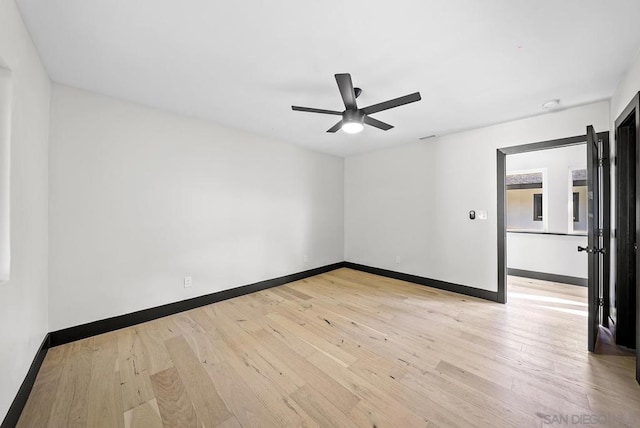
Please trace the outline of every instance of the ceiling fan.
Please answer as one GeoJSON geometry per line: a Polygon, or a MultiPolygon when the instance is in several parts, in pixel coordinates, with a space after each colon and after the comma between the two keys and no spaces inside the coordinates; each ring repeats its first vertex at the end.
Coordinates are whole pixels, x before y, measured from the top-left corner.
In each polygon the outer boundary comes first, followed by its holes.
{"type": "Polygon", "coordinates": [[[420,92],[416,92],[411,94],[376,104],[360,109],[357,106],[356,99],[363,91],[359,88],[354,88],[350,74],[346,73],[334,74],[346,109],[342,112],[338,111],[313,108],[296,106],[292,106],[292,110],[297,111],[337,115],[343,118],[326,132],[334,133],[341,129],[348,133],[357,133],[362,131],[364,127],[363,123],[386,131],[394,127],[393,126],[373,118],[368,115],[396,107],[421,100],[420,92]]]}

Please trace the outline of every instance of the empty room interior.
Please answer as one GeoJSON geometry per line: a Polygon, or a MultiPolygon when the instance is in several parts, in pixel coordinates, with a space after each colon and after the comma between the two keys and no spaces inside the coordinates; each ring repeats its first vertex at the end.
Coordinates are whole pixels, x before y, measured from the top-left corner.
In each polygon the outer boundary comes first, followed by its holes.
{"type": "Polygon", "coordinates": [[[640,252],[640,217],[637,184],[640,179],[640,4],[637,0],[443,1],[302,1],[0,0],[0,421],[4,427],[351,427],[449,427],[638,426],[640,415],[640,252]]]}

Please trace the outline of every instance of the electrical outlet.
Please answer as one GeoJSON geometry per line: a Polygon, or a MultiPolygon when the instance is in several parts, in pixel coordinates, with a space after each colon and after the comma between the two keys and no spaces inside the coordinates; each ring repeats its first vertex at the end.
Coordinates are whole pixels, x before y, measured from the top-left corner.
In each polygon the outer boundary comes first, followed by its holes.
{"type": "Polygon", "coordinates": [[[477,213],[477,218],[481,220],[487,220],[488,216],[487,211],[485,210],[478,210],[477,213]]]}
{"type": "Polygon", "coordinates": [[[185,277],[184,278],[184,288],[187,288],[192,286],[192,278],[191,276],[187,276],[185,277]]]}
{"type": "Polygon", "coordinates": [[[396,264],[400,264],[401,262],[401,258],[400,256],[396,256],[395,262],[396,264]]]}

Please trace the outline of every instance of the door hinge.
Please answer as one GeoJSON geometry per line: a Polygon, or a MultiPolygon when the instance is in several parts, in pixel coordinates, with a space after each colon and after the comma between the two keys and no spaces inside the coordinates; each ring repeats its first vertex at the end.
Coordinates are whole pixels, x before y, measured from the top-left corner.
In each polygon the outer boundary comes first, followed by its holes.
{"type": "Polygon", "coordinates": [[[604,299],[602,298],[598,298],[598,306],[603,307],[604,307],[604,299]]]}

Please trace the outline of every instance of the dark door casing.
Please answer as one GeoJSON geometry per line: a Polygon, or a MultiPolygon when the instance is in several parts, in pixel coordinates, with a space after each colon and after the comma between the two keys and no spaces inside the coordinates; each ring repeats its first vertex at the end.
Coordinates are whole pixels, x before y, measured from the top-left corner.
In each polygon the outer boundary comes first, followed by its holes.
{"type": "Polygon", "coordinates": [[[638,207],[640,203],[638,188],[640,181],[640,94],[638,92],[616,120],[616,157],[617,161],[616,176],[616,193],[617,197],[616,212],[616,234],[617,260],[616,279],[612,293],[616,297],[611,309],[615,309],[615,324],[616,343],[636,350],[636,379],[640,384],[640,285],[637,273],[640,269],[640,256],[637,246],[640,241],[640,211],[638,207]]]}
{"type": "Polygon", "coordinates": [[[620,124],[616,130],[616,155],[617,159],[616,178],[616,206],[617,220],[616,259],[616,278],[612,297],[610,318],[614,324],[616,343],[631,349],[635,348],[635,300],[636,268],[635,264],[636,232],[636,179],[635,175],[636,155],[634,121],[632,116],[620,124]]]}

